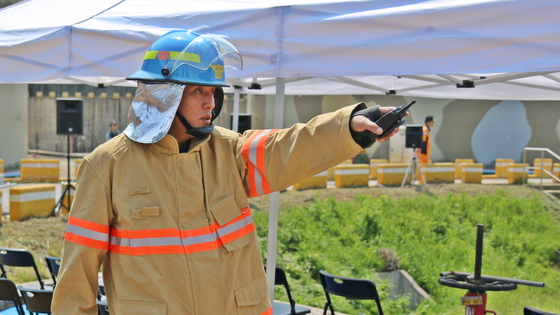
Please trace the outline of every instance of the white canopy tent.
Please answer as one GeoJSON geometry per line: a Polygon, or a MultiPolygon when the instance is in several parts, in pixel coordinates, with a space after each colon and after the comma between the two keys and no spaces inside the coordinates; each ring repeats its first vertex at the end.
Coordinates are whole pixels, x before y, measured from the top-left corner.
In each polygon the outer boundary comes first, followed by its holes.
{"type": "MultiPolygon", "coordinates": [[[[443,98],[538,100],[560,100],[560,2],[556,0],[368,0],[361,1],[339,0],[203,0],[193,1],[167,0],[163,2],[143,0],[28,0],[0,10],[0,83],[77,83],[113,85],[130,84],[122,79],[137,70],[146,50],[155,39],[171,29],[183,29],[223,35],[238,48],[244,59],[243,72],[228,70],[227,76],[232,84],[245,87],[261,84],[262,90],[245,90],[251,93],[277,93],[275,127],[281,127],[284,94],[389,94],[443,98]]],[[[278,195],[274,195],[271,201],[268,270],[274,270],[278,195]]]]}
{"type": "MultiPolygon", "coordinates": [[[[359,1],[337,0],[248,0],[244,1],[210,0],[191,2],[167,0],[164,4],[145,0],[108,0],[88,1],[62,0],[29,0],[0,10],[0,83],[39,82],[120,85],[130,84],[122,79],[137,69],[147,47],[162,34],[172,29],[188,29],[204,33],[220,34],[228,38],[242,53],[245,63],[244,71],[227,71],[232,84],[248,87],[257,78],[287,78],[286,94],[391,94],[445,98],[540,100],[560,100],[560,22],[557,17],[560,12],[560,2],[553,0],[430,0],[381,0],[359,1]]],[[[273,88],[246,91],[253,93],[275,93],[273,88]]]]}

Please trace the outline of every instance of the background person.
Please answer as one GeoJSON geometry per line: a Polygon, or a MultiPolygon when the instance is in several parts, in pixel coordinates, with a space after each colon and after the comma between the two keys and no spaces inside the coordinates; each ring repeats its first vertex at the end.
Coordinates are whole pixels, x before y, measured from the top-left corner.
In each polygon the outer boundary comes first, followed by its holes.
{"type": "Polygon", "coordinates": [[[425,119],[425,124],[422,128],[423,135],[422,136],[422,143],[421,148],[416,149],[417,155],[420,163],[422,164],[431,163],[431,143],[430,134],[431,128],[434,124],[436,120],[431,115],[427,115],[425,119]]]}
{"type": "MultiPolygon", "coordinates": [[[[173,30],[159,38],[146,52],[141,69],[129,78],[138,82],[138,87],[129,112],[129,124],[121,134],[99,146],[82,160],[80,165],[74,202],[68,221],[61,266],[52,304],[53,314],[97,314],[98,272],[102,266],[103,282],[111,315],[131,314],[214,315],[272,314],[271,303],[268,298],[268,288],[248,198],[283,189],[352,157],[373,144],[367,133],[381,134],[382,130],[373,122],[394,107],[367,107],[361,103],[315,117],[305,124],[297,124],[287,129],[249,130],[241,134],[211,124],[223,107],[224,65],[241,69],[241,56],[231,44],[220,37],[173,30]]],[[[399,130],[377,140],[386,141],[399,130]]]]}
{"type": "Polygon", "coordinates": [[[109,124],[110,128],[108,132],[107,130],[106,137],[106,141],[111,139],[121,133],[122,131],[118,129],[118,125],[115,119],[111,119],[110,123],[109,124]]]}

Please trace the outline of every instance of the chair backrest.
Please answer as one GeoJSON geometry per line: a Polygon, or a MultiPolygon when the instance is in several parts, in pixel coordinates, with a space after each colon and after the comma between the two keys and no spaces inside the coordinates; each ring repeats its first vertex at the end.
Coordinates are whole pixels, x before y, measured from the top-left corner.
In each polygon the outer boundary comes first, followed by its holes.
{"type": "Polygon", "coordinates": [[[18,315],[25,315],[22,302],[20,299],[19,293],[15,284],[12,280],[4,278],[0,278],[0,300],[9,300],[14,302],[18,315]]]}
{"type": "Polygon", "coordinates": [[[524,309],[524,315],[559,315],[557,314],[548,312],[536,309],[532,307],[526,306],[524,309]]]}
{"type": "MultiPolygon", "coordinates": [[[[286,274],[283,268],[276,266],[275,271],[275,285],[279,285],[283,286],[286,292],[290,306],[290,314],[306,314],[311,312],[310,309],[302,307],[296,306],[296,303],[291,294],[291,292],[286,274]]],[[[264,266],[265,270],[266,272],[266,266],[264,266]]],[[[281,310],[284,311],[284,309],[281,310]]]]}
{"type": "Polygon", "coordinates": [[[364,279],[351,278],[333,275],[321,270],[320,275],[321,282],[326,296],[327,301],[324,308],[324,314],[326,314],[328,308],[331,310],[331,314],[334,315],[334,309],[330,298],[330,294],[341,296],[350,299],[370,299],[375,301],[378,309],[379,315],[383,315],[382,309],[378,293],[375,285],[372,281],[364,279]]]}
{"type": "Polygon", "coordinates": [[[45,255],[45,257],[46,263],[50,273],[53,280],[53,284],[56,285],[56,278],[57,278],[60,266],[61,260],[60,258],[48,255],[45,255]]]}
{"type": "Polygon", "coordinates": [[[101,315],[109,315],[109,309],[106,300],[98,300],[97,302],[98,310],[98,314],[101,315]]]}
{"type": "MultiPolygon", "coordinates": [[[[6,248],[0,246],[0,264],[4,266],[21,267],[32,267],[36,274],[38,280],[40,284],[41,289],[44,289],[44,285],[33,256],[30,252],[24,249],[6,248]]],[[[2,277],[7,278],[4,268],[2,268],[2,277]]]]}
{"type": "Polygon", "coordinates": [[[21,286],[17,286],[25,302],[28,311],[34,313],[42,313],[51,314],[51,304],[54,290],[44,290],[28,288],[21,286]]]}

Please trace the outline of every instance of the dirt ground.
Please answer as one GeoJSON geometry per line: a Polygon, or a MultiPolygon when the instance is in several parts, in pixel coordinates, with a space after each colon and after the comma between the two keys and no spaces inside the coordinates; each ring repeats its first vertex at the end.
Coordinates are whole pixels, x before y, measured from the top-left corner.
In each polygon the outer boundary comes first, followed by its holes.
{"type": "MultiPolygon", "coordinates": [[[[280,193],[279,208],[292,205],[305,205],[310,204],[317,200],[323,199],[329,197],[334,197],[340,201],[352,201],[358,195],[368,195],[376,197],[383,195],[394,198],[396,198],[418,194],[439,195],[446,195],[450,193],[464,193],[470,195],[491,194],[498,190],[507,190],[511,196],[528,197],[542,192],[531,186],[483,184],[430,184],[426,186],[417,185],[413,186],[407,185],[403,187],[378,187],[348,188],[336,188],[318,189],[302,190],[298,191],[289,189],[280,193]]],[[[250,199],[250,205],[252,209],[267,212],[269,208],[270,195],[266,195],[250,199]]]]}

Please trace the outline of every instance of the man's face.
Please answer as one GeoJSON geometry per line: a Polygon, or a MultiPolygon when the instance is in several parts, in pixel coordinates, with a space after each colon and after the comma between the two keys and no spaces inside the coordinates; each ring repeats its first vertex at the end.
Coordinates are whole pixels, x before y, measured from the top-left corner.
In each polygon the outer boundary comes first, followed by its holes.
{"type": "Polygon", "coordinates": [[[118,129],[118,125],[116,124],[111,124],[110,126],[111,130],[116,131],[118,129]]]}
{"type": "Polygon", "coordinates": [[[205,127],[211,124],[212,112],[215,106],[214,101],[214,93],[215,87],[199,86],[186,85],[183,94],[181,102],[178,109],[179,113],[186,119],[193,128],[205,127]]]}
{"type": "Polygon", "coordinates": [[[425,124],[429,127],[432,127],[434,125],[434,121],[429,121],[425,124]]]}

